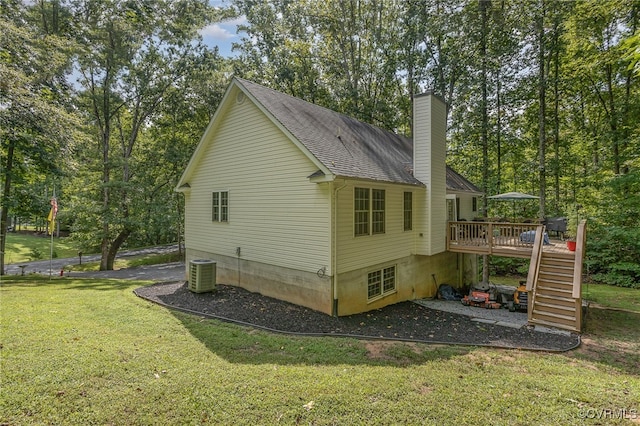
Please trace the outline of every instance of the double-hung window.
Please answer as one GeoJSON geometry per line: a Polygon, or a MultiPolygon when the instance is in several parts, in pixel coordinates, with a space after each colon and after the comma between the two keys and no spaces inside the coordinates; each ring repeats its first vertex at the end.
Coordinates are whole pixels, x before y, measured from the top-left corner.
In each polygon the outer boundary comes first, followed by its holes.
{"type": "Polygon", "coordinates": [[[229,218],[229,196],[228,191],[219,191],[212,193],[212,221],[217,222],[228,222],[229,218]]]}
{"type": "Polygon", "coordinates": [[[372,234],[380,234],[385,233],[385,190],[376,189],[372,189],[372,234]]]}
{"type": "Polygon", "coordinates": [[[354,229],[355,236],[369,235],[369,226],[370,204],[369,188],[355,188],[354,197],[354,229]]]}
{"type": "Polygon", "coordinates": [[[354,235],[359,236],[385,233],[385,190],[378,189],[360,188],[355,187],[354,190],[354,235]]]}

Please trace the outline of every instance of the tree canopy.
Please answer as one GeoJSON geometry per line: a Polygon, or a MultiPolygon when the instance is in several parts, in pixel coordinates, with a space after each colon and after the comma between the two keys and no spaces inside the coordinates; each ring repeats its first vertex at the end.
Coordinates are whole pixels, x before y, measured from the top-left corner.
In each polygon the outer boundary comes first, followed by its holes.
{"type": "MultiPolygon", "coordinates": [[[[232,0],[226,8],[214,7],[207,0],[43,0],[28,2],[0,1],[1,46],[0,115],[3,171],[3,230],[11,211],[20,216],[42,216],[51,187],[59,186],[62,210],[67,214],[72,233],[85,250],[100,250],[103,256],[102,269],[110,269],[117,251],[124,246],[174,241],[180,233],[181,200],[171,191],[232,75],[237,75],[399,133],[411,134],[411,96],[431,90],[447,102],[448,163],[490,194],[515,190],[540,195],[540,206],[531,215],[569,217],[573,230],[579,218],[590,217],[594,226],[609,230],[637,227],[640,138],[640,31],[637,24],[640,4],[637,0],[524,0],[326,0],[232,0]],[[206,25],[235,17],[242,17],[233,57],[221,58],[216,46],[204,45],[200,32],[206,25]]],[[[640,249],[628,241],[623,275],[639,280],[640,273],[627,265],[640,263],[640,249]]],[[[497,216],[505,213],[485,199],[482,212],[497,216]]],[[[605,260],[592,267],[606,274],[605,260]]]]}

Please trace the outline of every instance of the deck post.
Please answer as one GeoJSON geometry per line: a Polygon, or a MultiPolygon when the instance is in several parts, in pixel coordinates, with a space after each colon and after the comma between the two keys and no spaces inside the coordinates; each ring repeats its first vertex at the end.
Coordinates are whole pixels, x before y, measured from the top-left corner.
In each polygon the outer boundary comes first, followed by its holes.
{"type": "Polygon", "coordinates": [[[574,269],[573,282],[573,298],[581,298],[581,293],[582,271],[584,252],[586,241],[586,220],[582,220],[578,226],[576,238],[576,245],[574,269]]]}

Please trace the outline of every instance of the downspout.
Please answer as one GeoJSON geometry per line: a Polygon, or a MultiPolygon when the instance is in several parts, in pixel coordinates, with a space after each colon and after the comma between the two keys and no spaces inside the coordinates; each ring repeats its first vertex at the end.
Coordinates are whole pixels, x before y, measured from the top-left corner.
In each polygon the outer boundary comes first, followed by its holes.
{"type": "MultiPolygon", "coordinates": [[[[332,203],[333,205],[331,223],[332,231],[331,256],[332,280],[332,299],[333,297],[332,315],[338,317],[338,284],[337,251],[337,237],[338,233],[337,229],[338,205],[338,192],[342,189],[347,186],[346,182],[343,178],[342,186],[332,189],[332,203]]],[[[332,181],[332,187],[335,185],[332,181]]]]}

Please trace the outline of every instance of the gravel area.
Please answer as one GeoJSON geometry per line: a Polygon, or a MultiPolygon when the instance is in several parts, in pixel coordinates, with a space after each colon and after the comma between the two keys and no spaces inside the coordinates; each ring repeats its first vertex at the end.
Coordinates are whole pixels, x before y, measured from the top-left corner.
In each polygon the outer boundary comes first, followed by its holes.
{"type": "Polygon", "coordinates": [[[528,316],[526,312],[511,312],[507,309],[485,309],[463,305],[460,301],[453,301],[433,299],[424,299],[414,301],[429,308],[467,316],[474,318],[478,321],[491,321],[503,325],[519,328],[527,325],[528,321],[528,316]]]}
{"type": "Polygon", "coordinates": [[[407,301],[365,313],[341,317],[335,317],[293,304],[268,297],[233,286],[218,284],[214,292],[197,294],[189,291],[185,282],[160,283],[136,289],[135,293],[141,297],[168,307],[208,317],[283,333],[356,337],[367,339],[382,339],[480,346],[487,346],[544,351],[566,351],[576,348],[580,343],[580,336],[573,333],[557,333],[541,332],[527,326],[517,327],[501,325],[488,320],[484,321],[459,313],[454,313],[428,307],[424,304],[407,301]]]}

